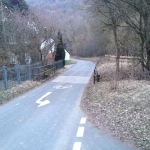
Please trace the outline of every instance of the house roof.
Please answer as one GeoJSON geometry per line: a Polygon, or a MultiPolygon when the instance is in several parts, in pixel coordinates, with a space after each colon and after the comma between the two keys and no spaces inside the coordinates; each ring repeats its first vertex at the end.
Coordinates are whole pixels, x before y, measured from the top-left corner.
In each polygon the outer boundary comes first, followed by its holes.
{"type": "Polygon", "coordinates": [[[70,55],[68,51],[65,49],[64,49],[66,53],[68,53],[70,55]]]}
{"type": "Polygon", "coordinates": [[[55,44],[54,42],[53,44],[54,40],[50,38],[51,39],[46,40],[43,42],[42,43],[40,47],[40,50],[42,50],[46,47],[51,44],[52,46],[51,51],[50,49],[50,53],[55,51],[55,44]]]}

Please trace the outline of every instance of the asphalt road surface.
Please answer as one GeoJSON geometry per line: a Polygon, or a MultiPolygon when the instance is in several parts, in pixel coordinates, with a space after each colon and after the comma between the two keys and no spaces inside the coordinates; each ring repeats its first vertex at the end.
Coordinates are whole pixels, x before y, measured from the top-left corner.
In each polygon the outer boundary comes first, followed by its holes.
{"type": "Polygon", "coordinates": [[[0,106],[0,150],[132,150],[132,148],[126,146],[120,142],[111,138],[110,137],[94,128],[87,120],[86,115],[81,111],[80,106],[80,101],[85,87],[89,80],[94,68],[94,64],[88,61],[76,60],[78,62],[72,66],[68,71],[51,81],[49,81],[41,86],[31,91],[12,100],[6,104],[0,106]]]}

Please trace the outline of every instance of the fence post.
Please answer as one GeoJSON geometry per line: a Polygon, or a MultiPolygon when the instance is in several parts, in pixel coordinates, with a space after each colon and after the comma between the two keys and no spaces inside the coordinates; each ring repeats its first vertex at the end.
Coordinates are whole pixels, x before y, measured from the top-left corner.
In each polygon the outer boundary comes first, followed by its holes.
{"type": "Polygon", "coordinates": [[[21,82],[20,72],[20,68],[19,64],[16,65],[17,75],[17,81],[19,85],[21,82]]]}
{"type": "Polygon", "coordinates": [[[53,65],[53,75],[55,75],[56,71],[56,62],[54,62],[53,65]]]}
{"type": "Polygon", "coordinates": [[[62,68],[61,67],[61,60],[59,60],[58,63],[59,64],[59,68],[58,69],[62,68]]]}
{"type": "Polygon", "coordinates": [[[5,66],[2,67],[3,73],[4,85],[6,91],[8,89],[8,85],[7,74],[7,70],[5,66]]]}
{"type": "Polygon", "coordinates": [[[59,59],[57,62],[57,71],[59,68],[60,63],[59,65],[59,59]]]}
{"type": "Polygon", "coordinates": [[[28,66],[28,79],[31,80],[31,67],[29,63],[28,66]]]}
{"type": "Polygon", "coordinates": [[[61,68],[63,68],[63,60],[61,60],[60,65],[61,63],[61,68]]]}

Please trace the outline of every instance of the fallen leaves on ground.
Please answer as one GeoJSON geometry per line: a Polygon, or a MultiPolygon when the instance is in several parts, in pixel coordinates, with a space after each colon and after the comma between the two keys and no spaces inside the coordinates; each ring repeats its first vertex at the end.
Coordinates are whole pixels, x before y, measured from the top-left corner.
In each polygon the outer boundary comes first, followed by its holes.
{"type": "Polygon", "coordinates": [[[136,149],[143,150],[150,150],[150,81],[129,79],[130,78],[126,76],[128,79],[117,81],[115,81],[113,76],[111,77],[115,69],[109,68],[113,66],[107,64],[108,68],[103,64],[99,69],[100,73],[102,76],[102,81],[99,83],[93,84],[91,80],[85,92],[84,97],[81,102],[81,107],[87,114],[90,121],[98,128],[104,130],[125,143],[136,147],[136,149]],[[105,73],[101,72],[105,70],[105,73]]]}
{"type": "MultiPolygon", "coordinates": [[[[21,83],[21,84],[14,87],[5,91],[1,91],[0,94],[0,104],[2,104],[24,93],[27,91],[28,91],[42,84],[40,83],[42,82],[46,82],[47,80],[45,79],[46,80],[41,80],[41,82],[36,81],[26,81],[21,83]]],[[[62,68],[58,70],[55,72],[55,76],[54,74],[53,77],[48,78],[48,82],[49,81],[50,81],[59,75],[67,71],[69,69],[67,68],[62,68]]]]}
{"type": "Polygon", "coordinates": [[[30,90],[40,85],[41,84],[40,82],[32,81],[27,81],[23,82],[23,83],[12,88],[5,91],[0,92],[0,104],[1,104],[19,95],[25,93],[25,92],[30,90]]]}

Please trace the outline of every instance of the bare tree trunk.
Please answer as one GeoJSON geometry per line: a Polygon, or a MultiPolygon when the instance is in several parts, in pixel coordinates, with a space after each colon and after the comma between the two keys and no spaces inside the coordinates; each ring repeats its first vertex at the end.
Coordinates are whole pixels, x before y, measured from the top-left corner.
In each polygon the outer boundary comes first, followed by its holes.
{"type": "Polygon", "coordinates": [[[150,71],[150,29],[149,31],[150,25],[150,17],[148,13],[147,7],[143,7],[146,8],[145,12],[143,13],[143,17],[145,29],[144,32],[145,30],[145,35],[146,49],[147,58],[146,59],[146,69],[150,71]]]}
{"type": "Polygon", "coordinates": [[[142,39],[141,43],[140,56],[141,63],[142,73],[144,73],[144,55],[143,57],[144,51],[144,40],[142,39]]]}
{"type": "Polygon", "coordinates": [[[147,58],[146,67],[147,70],[150,71],[150,44],[149,41],[146,45],[147,58]]]}
{"type": "Polygon", "coordinates": [[[117,38],[118,40],[117,33],[117,27],[113,27],[113,31],[115,43],[116,49],[116,73],[117,77],[116,75],[118,81],[119,77],[119,65],[120,67],[119,63],[120,55],[120,50],[118,42],[117,38]]]}

